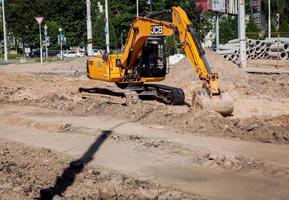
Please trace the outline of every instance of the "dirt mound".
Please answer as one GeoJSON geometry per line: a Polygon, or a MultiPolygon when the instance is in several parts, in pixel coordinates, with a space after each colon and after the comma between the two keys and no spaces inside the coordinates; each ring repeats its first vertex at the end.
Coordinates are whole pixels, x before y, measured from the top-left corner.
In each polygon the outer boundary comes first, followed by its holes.
{"type": "MultiPolygon", "coordinates": [[[[0,75],[0,103],[36,106],[42,107],[74,114],[97,115],[103,115],[134,120],[150,124],[158,124],[183,130],[187,130],[195,134],[218,136],[225,136],[236,137],[248,140],[253,140],[263,142],[289,143],[288,138],[288,124],[279,125],[268,123],[268,120],[279,122],[280,118],[264,117],[251,117],[242,119],[224,118],[212,111],[205,110],[192,112],[188,106],[170,106],[154,101],[143,101],[127,107],[124,99],[117,97],[93,95],[84,95],[78,92],[78,88],[84,86],[91,87],[100,82],[85,80],[81,81],[48,77],[25,75],[9,74],[1,72],[0,75]],[[248,128],[253,126],[253,129],[248,128]]],[[[289,117],[284,114],[284,118],[289,117]]]]}
{"type": "Polygon", "coordinates": [[[289,115],[282,115],[284,116],[272,117],[252,117],[245,119],[228,119],[217,117],[193,118],[195,126],[191,127],[200,134],[202,133],[204,134],[206,133],[212,136],[226,136],[240,138],[246,140],[256,141],[264,143],[276,143],[289,144],[289,115]],[[213,126],[208,126],[207,124],[211,124],[213,126]],[[198,126],[199,123],[202,126],[198,126]]]}
{"type": "MultiPolygon", "coordinates": [[[[240,69],[237,65],[225,60],[222,56],[218,55],[211,51],[207,49],[207,54],[208,61],[211,66],[214,72],[219,73],[220,77],[220,83],[223,89],[234,89],[240,87],[248,87],[247,80],[247,76],[245,72],[240,69]]],[[[169,73],[165,82],[168,84],[185,88],[193,84],[199,80],[195,73],[195,72],[188,58],[185,58],[177,64],[171,67],[169,73]]]]}
{"type": "MultiPolygon", "coordinates": [[[[278,126],[269,124],[267,120],[278,121],[278,116],[283,115],[285,119],[288,113],[279,110],[274,113],[275,118],[269,115],[263,117],[263,113],[271,113],[267,109],[263,110],[261,105],[270,108],[270,104],[278,105],[273,108],[282,108],[289,103],[285,103],[279,102],[278,98],[282,97],[286,99],[289,95],[285,92],[289,89],[288,80],[288,76],[248,75],[235,65],[225,60],[220,56],[211,51],[207,51],[207,57],[212,66],[213,70],[220,74],[220,85],[223,90],[227,90],[237,103],[236,110],[246,110],[240,115],[236,114],[236,117],[222,118],[219,114],[204,110],[202,111],[192,112],[189,106],[170,106],[154,101],[143,101],[134,105],[126,106],[125,99],[116,97],[95,95],[82,94],[77,91],[81,87],[89,88],[98,87],[113,87],[113,84],[109,84],[102,82],[76,78],[67,78],[56,76],[21,74],[0,72],[0,103],[37,106],[70,113],[79,114],[104,115],[140,121],[144,123],[157,124],[191,131],[195,134],[237,137],[248,140],[255,140],[263,142],[267,142],[288,143],[286,129],[289,125],[278,126]],[[256,126],[254,124],[263,124],[248,131],[246,127],[256,126]],[[248,99],[253,96],[255,99],[248,99]],[[258,111],[256,108],[258,103],[258,111]]],[[[173,86],[183,88],[186,93],[188,103],[190,103],[191,94],[194,89],[200,86],[201,83],[195,75],[190,63],[187,58],[176,65],[172,66],[167,78],[163,83],[173,86]]],[[[74,62],[56,64],[55,66],[50,66],[50,71],[57,74],[62,71],[73,70],[83,70],[85,65],[84,60],[79,60],[74,62]]]]}
{"type": "MultiPolygon", "coordinates": [[[[230,62],[225,60],[222,56],[220,56],[209,50],[207,52],[208,63],[209,62],[212,68],[213,72],[218,73],[220,77],[219,81],[219,85],[222,91],[227,93],[231,97],[235,100],[242,98],[246,94],[250,93],[250,87],[248,84],[248,79],[247,74],[243,71],[236,65],[230,62]]],[[[192,103],[191,102],[193,92],[198,90],[202,87],[202,83],[196,75],[188,58],[186,58],[176,65],[172,66],[170,72],[167,77],[165,81],[166,84],[170,85],[184,89],[186,95],[186,99],[188,103],[192,103]]]]}

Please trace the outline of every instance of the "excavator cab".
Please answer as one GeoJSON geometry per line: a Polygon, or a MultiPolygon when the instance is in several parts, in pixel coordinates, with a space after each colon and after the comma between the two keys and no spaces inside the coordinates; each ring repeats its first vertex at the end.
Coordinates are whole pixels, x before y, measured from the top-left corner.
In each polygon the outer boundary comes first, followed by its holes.
{"type": "Polygon", "coordinates": [[[136,69],[138,73],[141,78],[158,77],[165,77],[166,75],[167,69],[166,54],[166,50],[164,44],[164,38],[162,37],[149,37],[146,42],[142,49],[141,55],[137,62],[136,69]]]}

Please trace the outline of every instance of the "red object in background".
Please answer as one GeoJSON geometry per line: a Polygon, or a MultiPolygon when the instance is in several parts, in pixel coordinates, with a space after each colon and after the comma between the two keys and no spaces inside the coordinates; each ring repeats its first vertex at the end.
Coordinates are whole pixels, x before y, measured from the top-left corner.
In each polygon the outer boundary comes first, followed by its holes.
{"type": "Polygon", "coordinates": [[[202,13],[207,12],[209,9],[210,11],[210,0],[196,0],[195,5],[196,3],[197,7],[202,7],[202,13]]]}

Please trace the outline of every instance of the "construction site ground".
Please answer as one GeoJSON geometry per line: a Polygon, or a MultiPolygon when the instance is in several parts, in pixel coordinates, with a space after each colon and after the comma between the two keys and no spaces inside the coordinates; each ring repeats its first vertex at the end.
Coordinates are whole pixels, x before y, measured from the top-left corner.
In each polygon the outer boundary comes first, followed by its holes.
{"type": "Polygon", "coordinates": [[[224,117],[210,110],[193,110],[190,106],[192,92],[201,86],[187,59],[171,67],[168,78],[160,84],[183,88],[186,95],[186,105],[178,106],[167,105],[153,100],[141,101],[128,106],[124,98],[102,95],[79,93],[78,88],[110,87],[115,88],[114,84],[90,80],[86,76],[86,58],[55,63],[39,64],[13,64],[0,66],[0,200],[31,199],[184,199],[234,199],[238,200],[257,199],[288,199],[289,191],[289,74],[248,74],[234,64],[209,51],[208,58],[214,70],[220,74],[220,87],[235,100],[235,109],[232,116],[224,117]]]}

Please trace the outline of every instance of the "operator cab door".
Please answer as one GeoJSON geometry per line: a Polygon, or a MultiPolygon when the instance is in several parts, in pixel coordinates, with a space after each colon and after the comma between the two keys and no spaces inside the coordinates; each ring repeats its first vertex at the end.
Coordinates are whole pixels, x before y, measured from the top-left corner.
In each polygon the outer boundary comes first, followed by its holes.
{"type": "Polygon", "coordinates": [[[141,56],[139,62],[138,70],[139,70],[140,77],[165,77],[167,69],[166,57],[163,37],[150,37],[152,38],[148,38],[148,39],[144,47],[143,47],[141,56]]]}

